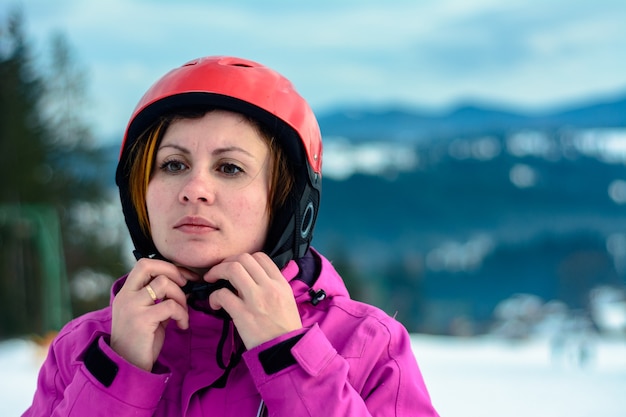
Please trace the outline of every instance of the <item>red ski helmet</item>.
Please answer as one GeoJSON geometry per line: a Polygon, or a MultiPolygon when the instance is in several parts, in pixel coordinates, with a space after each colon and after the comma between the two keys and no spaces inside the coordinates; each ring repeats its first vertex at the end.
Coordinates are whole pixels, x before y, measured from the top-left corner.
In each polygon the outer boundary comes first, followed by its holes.
{"type": "Polygon", "coordinates": [[[321,190],[322,143],[318,123],[309,105],[296,91],[290,81],[272,69],[251,61],[232,57],[218,57],[199,58],[169,72],[151,86],[138,103],[128,123],[121,148],[116,178],[126,222],[137,253],[143,256],[158,254],[151,237],[142,231],[136,211],[131,201],[129,190],[130,162],[135,156],[132,151],[134,142],[162,116],[185,109],[202,108],[213,108],[234,111],[255,119],[271,131],[286,155],[295,177],[292,191],[286,202],[273,213],[264,250],[281,269],[289,260],[301,258],[309,248],[318,212],[321,190]]]}

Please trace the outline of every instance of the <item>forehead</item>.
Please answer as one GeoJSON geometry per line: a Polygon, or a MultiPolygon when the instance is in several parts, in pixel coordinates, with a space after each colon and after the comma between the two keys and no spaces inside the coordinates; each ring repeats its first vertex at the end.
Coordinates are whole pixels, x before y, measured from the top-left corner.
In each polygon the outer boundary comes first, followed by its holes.
{"type": "Polygon", "coordinates": [[[263,130],[258,123],[242,114],[223,110],[213,110],[206,113],[192,116],[175,116],[169,124],[163,135],[160,147],[172,143],[183,143],[194,144],[198,146],[221,146],[227,144],[238,144],[250,147],[260,147],[267,148],[269,140],[269,136],[263,130]]]}

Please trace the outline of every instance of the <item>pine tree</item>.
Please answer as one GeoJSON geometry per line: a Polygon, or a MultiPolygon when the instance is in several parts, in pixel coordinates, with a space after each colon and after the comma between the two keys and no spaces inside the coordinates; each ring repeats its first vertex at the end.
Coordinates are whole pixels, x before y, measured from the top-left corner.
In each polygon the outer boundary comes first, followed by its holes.
{"type": "MultiPolygon", "coordinates": [[[[81,111],[85,106],[85,76],[73,58],[68,43],[61,34],[52,38],[51,66],[45,67],[40,57],[34,59],[24,31],[23,14],[18,10],[11,13],[5,22],[0,22],[0,176],[4,179],[0,192],[0,339],[17,334],[46,332],[57,328],[69,319],[70,305],[68,281],[87,276],[110,277],[119,275],[123,268],[119,239],[102,239],[102,228],[80,220],[88,212],[97,219],[108,197],[101,176],[103,160],[102,150],[96,146],[93,135],[81,111]]],[[[106,279],[99,297],[88,299],[73,298],[74,315],[102,306],[108,302],[106,279]]]]}
{"type": "Polygon", "coordinates": [[[22,25],[22,16],[18,11],[9,16],[6,26],[0,29],[0,110],[0,176],[5,180],[0,193],[0,202],[17,204],[38,201],[47,198],[40,193],[45,190],[46,173],[45,154],[45,128],[38,112],[38,95],[42,89],[42,81],[35,72],[29,46],[26,42],[22,25]]]}

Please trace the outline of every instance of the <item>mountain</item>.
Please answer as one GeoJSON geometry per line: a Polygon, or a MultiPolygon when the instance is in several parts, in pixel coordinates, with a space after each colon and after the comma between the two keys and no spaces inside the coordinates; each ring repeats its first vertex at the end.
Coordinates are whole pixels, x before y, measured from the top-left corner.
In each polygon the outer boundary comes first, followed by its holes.
{"type": "Polygon", "coordinates": [[[606,284],[624,289],[626,270],[626,95],[611,100],[551,111],[531,113],[467,104],[439,114],[395,109],[380,110],[346,109],[321,116],[320,123],[326,142],[324,192],[314,244],[331,257],[350,259],[341,263],[342,269],[359,278],[353,288],[362,288],[368,300],[397,313],[406,324],[422,331],[447,332],[456,321],[469,322],[475,331],[487,331],[498,303],[518,293],[534,294],[545,301],[560,300],[573,309],[581,309],[589,314],[590,290],[606,284]],[[358,162],[361,154],[367,155],[366,162],[358,162]]]}
{"type": "Polygon", "coordinates": [[[616,98],[596,103],[589,103],[575,107],[538,113],[527,113],[493,107],[488,105],[464,104],[445,112],[438,113],[395,108],[391,109],[372,110],[355,108],[343,109],[320,115],[319,122],[324,137],[346,137],[353,141],[387,140],[417,142],[483,134],[501,134],[511,130],[534,129],[555,129],[564,127],[589,128],[621,127],[626,126],[626,93],[616,98]]]}

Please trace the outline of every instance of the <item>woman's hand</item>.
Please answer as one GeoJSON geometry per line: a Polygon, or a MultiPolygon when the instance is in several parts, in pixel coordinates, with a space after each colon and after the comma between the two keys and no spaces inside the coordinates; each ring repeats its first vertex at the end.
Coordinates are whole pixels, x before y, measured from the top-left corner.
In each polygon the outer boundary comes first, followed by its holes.
{"type": "Polygon", "coordinates": [[[147,371],[151,371],[163,345],[166,326],[170,320],[175,320],[179,328],[184,329],[188,328],[189,320],[187,308],[186,297],[180,287],[184,285],[188,279],[197,280],[190,271],[178,267],[166,261],[145,258],[138,261],[129,274],[123,287],[115,297],[112,306],[111,347],[121,356],[134,365],[147,371]]]}
{"type": "Polygon", "coordinates": [[[237,294],[225,288],[217,290],[210,295],[209,301],[213,309],[224,308],[230,315],[247,349],[252,348],[286,333],[302,328],[302,324],[292,290],[289,284],[273,261],[265,253],[260,252],[252,254],[244,254],[228,258],[208,271],[204,276],[204,280],[208,282],[214,282],[220,279],[226,279],[236,288],[237,294]]]}

